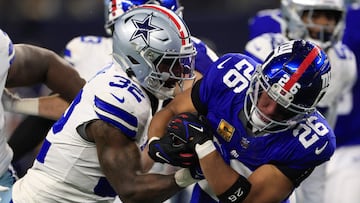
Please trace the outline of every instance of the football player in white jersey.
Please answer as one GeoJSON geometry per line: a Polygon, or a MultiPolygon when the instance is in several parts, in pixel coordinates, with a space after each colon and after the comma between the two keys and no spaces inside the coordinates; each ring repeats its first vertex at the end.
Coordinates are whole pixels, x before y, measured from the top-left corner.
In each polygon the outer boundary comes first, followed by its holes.
{"type": "Polygon", "coordinates": [[[113,202],[117,194],[125,202],[157,202],[165,200],[187,185],[182,184],[182,177],[174,175],[144,174],[140,152],[147,142],[146,131],[146,126],[152,112],[149,94],[161,99],[172,97],[176,84],[180,84],[185,80],[194,80],[193,65],[193,60],[196,54],[196,50],[191,42],[189,30],[180,17],[170,10],[160,6],[148,4],[129,10],[118,18],[114,24],[113,43],[113,62],[107,65],[88,81],[61,118],[51,128],[37,157],[32,168],[28,170],[27,174],[16,182],[13,189],[13,202],[113,202]]]}
{"type": "MultiPolygon", "coordinates": [[[[356,59],[354,54],[341,40],[343,29],[346,9],[343,0],[333,0],[324,2],[320,0],[311,1],[295,0],[282,0],[281,3],[282,8],[280,13],[273,10],[270,15],[266,15],[256,18],[251,22],[258,27],[266,26],[262,23],[270,24],[270,20],[274,24],[278,24],[278,33],[274,30],[269,29],[269,33],[260,34],[258,29],[254,28],[252,36],[259,35],[246,44],[245,51],[248,55],[260,62],[264,61],[268,53],[276,46],[281,43],[290,39],[307,39],[314,42],[321,47],[327,52],[332,68],[330,85],[324,98],[319,102],[318,107],[326,118],[332,127],[335,127],[338,112],[337,108],[341,106],[341,99],[345,94],[351,90],[356,80],[357,71],[356,66],[356,59]]],[[[315,170],[312,174],[296,191],[296,196],[297,202],[323,202],[323,196],[325,173],[325,164],[315,170]]]]}
{"type": "MultiPolygon", "coordinates": [[[[360,103],[360,81],[359,77],[354,87],[343,99],[339,110],[339,114],[335,129],[337,148],[331,160],[327,163],[325,191],[325,203],[355,203],[359,202],[360,196],[360,178],[357,173],[360,169],[360,127],[359,123],[360,119],[360,106],[356,104],[360,103]]],[[[360,1],[358,0],[348,6],[346,21],[346,26],[343,39],[344,43],[348,45],[354,52],[357,60],[358,76],[360,72],[360,37],[359,33],[360,21],[360,1]]]]}
{"type": "MultiPolygon", "coordinates": [[[[79,75],[67,62],[50,50],[30,45],[22,44],[13,44],[9,37],[4,31],[0,30],[0,82],[1,96],[5,87],[11,88],[12,87],[26,86],[39,83],[43,83],[53,90],[59,93],[65,99],[70,102],[81,88],[85,82],[79,75]]],[[[4,106],[3,101],[0,105],[0,192],[0,202],[8,203],[11,199],[12,186],[16,178],[11,166],[11,162],[13,154],[12,150],[7,143],[7,137],[5,136],[3,131],[5,122],[4,117],[4,106]]],[[[40,98],[29,102],[25,102],[21,105],[13,108],[25,108],[33,112],[39,113],[39,111],[43,112],[41,108],[43,102],[40,98]]]]}
{"type": "MultiPolygon", "coordinates": [[[[99,68],[112,61],[112,38],[103,36],[89,36],[80,36],[73,39],[67,43],[63,54],[65,59],[70,62],[79,73],[84,80],[88,80],[100,70],[99,68]]],[[[44,119],[39,117],[29,116],[22,122],[12,135],[9,141],[10,146],[14,149],[14,164],[24,156],[30,150],[34,149],[36,145],[43,140],[54,121],[44,119]],[[23,144],[24,137],[27,137],[29,130],[25,130],[29,126],[39,126],[33,129],[32,133],[36,139],[29,140],[26,145],[23,144]]],[[[104,0],[105,16],[105,29],[110,37],[112,34],[112,27],[119,16],[126,11],[136,6],[147,3],[158,4],[172,10],[181,16],[183,8],[180,4],[178,0],[125,0],[104,0]]],[[[208,47],[205,43],[193,36],[190,37],[197,51],[195,63],[196,77],[198,80],[201,76],[201,75],[206,73],[207,69],[218,57],[214,51],[208,47]]],[[[19,167],[19,172],[23,175],[25,166],[19,167]]],[[[154,106],[159,102],[153,101],[154,106]]],[[[190,81],[188,86],[193,84],[190,81]]],[[[158,109],[155,107],[154,112],[158,109]]]]}

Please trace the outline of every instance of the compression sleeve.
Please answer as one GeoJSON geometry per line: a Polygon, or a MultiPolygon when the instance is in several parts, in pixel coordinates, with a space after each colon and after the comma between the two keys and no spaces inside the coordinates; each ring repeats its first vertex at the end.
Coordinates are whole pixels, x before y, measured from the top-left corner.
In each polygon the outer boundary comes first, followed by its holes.
{"type": "Polygon", "coordinates": [[[206,105],[203,104],[200,99],[200,86],[203,79],[199,79],[194,85],[192,89],[191,96],[192,101],[194,105],[194,106],[198,112],[202,115],[206,115],[207,114],[207,110],[206,105]]]}

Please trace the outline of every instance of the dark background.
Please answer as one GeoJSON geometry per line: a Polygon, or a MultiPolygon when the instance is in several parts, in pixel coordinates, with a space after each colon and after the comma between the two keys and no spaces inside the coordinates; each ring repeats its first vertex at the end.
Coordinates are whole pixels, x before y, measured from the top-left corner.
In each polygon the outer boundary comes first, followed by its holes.
{"type": "MultiPolygon", "coordinates": [[[[15,0],[11,1],[7,0],[0,0],[0,28],[8,33],[14,43],[27,43],[34,44],[51,49],[60,53],[68,41],[77,36],[82,35],[105,35],[104,24],[104,11],[103,0],[15,0]]],[[[205,41],[211,46],[220,54],[228,52],[242,52],[244,46],[247,40],[248,32],[247,26],[249,18],[255,14],[259,9],[274,8],[279,7],[279,0],[208,0],[182,0],[181,2],[185,9],[183,14],[192,34],[205,41]]]]}

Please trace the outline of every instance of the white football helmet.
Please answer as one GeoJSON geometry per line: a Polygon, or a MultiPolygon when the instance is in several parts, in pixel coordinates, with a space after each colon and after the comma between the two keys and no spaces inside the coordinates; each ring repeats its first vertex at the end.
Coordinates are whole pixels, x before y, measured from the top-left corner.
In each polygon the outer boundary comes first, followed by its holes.
{"type": "Polygon", "coordinates": [[[172,11],[164,7],[152,4],[146,4],[129,10],[119,17],[114,25],[113,42],[113,53],[115,61],[130,75],[134,75],[140,84],[160,99],[172,98],[176,82],[181,88],[183,80],[194,80],[195,76],[193,72],[194,68],[194,59],[197,52],[190,39],[190,33],[188,27],[180,17],[172,11]]]}
{"type": "Polygon", "coordinates": [[[105,18],[105,29],[107,33],[107,34],[111,35],[112,33],[112,25],[116,22],[114,21],[122,15],[122,14],[128,10],[140,5],[147,4],[155,4],[160,5],[172,10],[173,11],[181,17],[182,17],[182,14],[183,8],[180,4],[178,0],[104,0],[104,6],[105,12],[104,10],[105,18]]]}
{"type": "Polygon", "coordinates": [[[344,27],[345,7],[344,0],[281,0],[281,4],[282,12],[283,17],[287,23],[287,34],[290,39],[302,39],[311,40],[324,49],[326,49],[330,46],[335,42],[341,39],[344,27]],[[329,15],[334,15],[337,23],[335,27],[331,33],[328,31],[332,29],[328,26],[316,24],[312,22],[312,17],[315,11],[320,11],[330,11],[329,15]],[[316,27],[321,30],[317,39],[311,38],[307,29],[316,27]],[[307,18],[309,23],[304,23],[302,19],[305,11],[307,11],[307,18]]]}

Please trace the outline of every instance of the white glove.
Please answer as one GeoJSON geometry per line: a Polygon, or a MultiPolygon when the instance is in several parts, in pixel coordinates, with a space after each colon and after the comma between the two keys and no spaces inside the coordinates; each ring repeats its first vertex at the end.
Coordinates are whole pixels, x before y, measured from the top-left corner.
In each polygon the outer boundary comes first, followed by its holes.
{"type": "Polygon", "coordinates": [[[2,95],[2,102],[5,110],[8,111],[16,113],[20,113],[30,115],[39,115],[39,98],[21,98],[18,96],[14,94],[7,89],[5,88],[2,95]]]}

